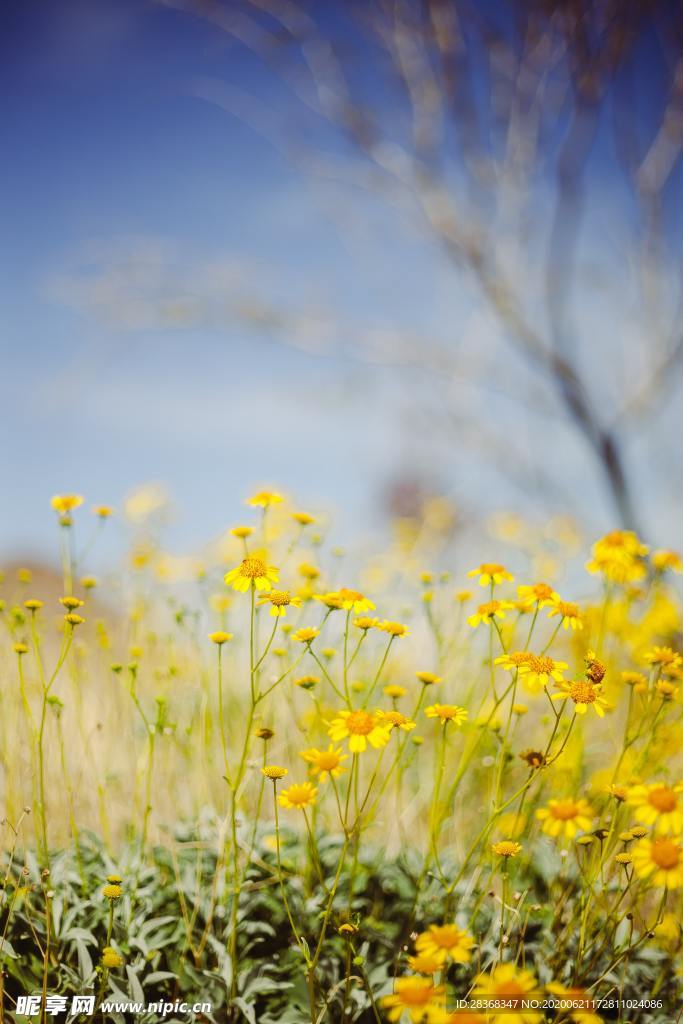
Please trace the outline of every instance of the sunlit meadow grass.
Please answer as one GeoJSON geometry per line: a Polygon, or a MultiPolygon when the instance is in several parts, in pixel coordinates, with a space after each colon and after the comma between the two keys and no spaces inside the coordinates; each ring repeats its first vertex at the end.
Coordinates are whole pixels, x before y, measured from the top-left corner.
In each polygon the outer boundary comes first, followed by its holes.
{"type": "MultiPolygon", "coordinates": [[[[467,558],[447,540],[449,517],[443,513],[400,524],[386,550],[364,560],[333,548],[326,522],[265,491],[250,498],[248,515],[195,564],[166,555],[140,496],[129,557],[118,573],[99,581],[86,573],[98,530],[110,528],[113,509],[99,505],[91,517],[77,494],[52,499],[62,572],[61,593],[39,593],[28,569],[4,579],[1,704],[3,859],[0,899],[0,1022],[27,1019],[14,1014],[19,995],[93,993],[98,1007],[105,998],[206,1000],[213,1008],[195,1019],[264,1022],[405,1022],[672,1021],[678,1004],[683,878],[683,783],[681,779],[681,608],[672,580],[682,561],[673,551],[650,550],[632,533],[617,530],[596,542],[559,586],[553,581],[574,557],[576,540],[566,526],[542,542],[512,523],[504,557],[500,536],[491,541],[501,562],[467,558]],[[551,582],[537,579],[542,563],[551,582]]],[[[100,1020],[125,1018],[99,1009],[100,1020]]]]}

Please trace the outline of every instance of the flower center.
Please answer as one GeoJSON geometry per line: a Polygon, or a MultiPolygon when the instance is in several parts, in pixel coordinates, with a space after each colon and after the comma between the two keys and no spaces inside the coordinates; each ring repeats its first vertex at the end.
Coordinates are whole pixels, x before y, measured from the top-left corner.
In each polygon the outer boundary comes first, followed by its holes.
{"type": "Polygon", "coordinates": [[[287,797],[292,804],[304,804],[310,801],[311,792],[309,788],[303,785],[295,786],[291,786],[287,793],[287,797]]]}
{"type": "Polygon", "coordinates": [[[429,1002],[432,992],[432,985],[421,985],[419,986],[411,986],[403,989],[400,994],[401,1000],[405,1006],[422,1006],[429,1002]]]}
{"type": "Polygon", "coordinates": [[[677,867],[681,858],[681,851],[679,845],[672,840],[667,838],[661,838],[653,842],[650,855],[652,861],[660,868],[667,870],[671,870],[677,867]]]}
{"type": "Polygon", "coordinates": [[[524,997],[526,993],[524,988],[517,982],[511,979],[500,983],[495,986],[495,997],[499,999],[515,999],[524,997]]]}
{"type": "Polygon", "coordinates": [[[458,945],[459,933],[456,929],[448,926],[441,926],[431,930],[431,936],[435,944],[441,948],[448,949],[458,945]]]}
{"type": "Polygon", "coordinates": [[[266,575],[266,567],[264,562],[260,558],[250,557],[243,560],[240,567],[240,575],[252,579],[266,575]]]}
{"type": "Polygon", "coordinates": [[[570,697],[575,703],[588,704],[594,702],[597,698],[597,693],[594,687],[591,683],[581,680],[572,683],[570,689],[570,697]]]}
{"type": "Polygon", "coordinates": [[[287,591],[272,591],[269,597],[271,603],[276,606],[286,606],[290,604],[291,600],[290,593],[287,591]]]}
{"type": "Polygon", "coordinates": [[[540,674],[544,674],[548,675],[552,672],[554,665],[552,658],[545,656],[533,656],[528,661],[533,672],[540,674]]]}
{"type": "Polygon", "coordinates": [[[337,767],[339,763],[339,758],[337,754],[332,752],[321,752],[317,758],[317,765],[320,770],[329,771],[337,767]]]}
{"type": "Polygon", "coordinates": [[[347,719],[347,727],[350,733],[358,735],[366,735],[371,732],[375,724],[373,715],[366,711],[358,710],[351,713],[347,719]]]}
{"type": "Polygon", "coordinates": [[[550,810],[554,818],[561,820],[570,820],[577,816],[578,812],[578,806],[574,801],[570,800],[558,801],[550,810]]]}
{"type": "Polygon", "coordinates": [[[677,797],[675,792],[666,786],[660,786],[651,790],[648,796],[648,803],[658,811],[664,813],[673,811],[677,805],[677,797]]]}

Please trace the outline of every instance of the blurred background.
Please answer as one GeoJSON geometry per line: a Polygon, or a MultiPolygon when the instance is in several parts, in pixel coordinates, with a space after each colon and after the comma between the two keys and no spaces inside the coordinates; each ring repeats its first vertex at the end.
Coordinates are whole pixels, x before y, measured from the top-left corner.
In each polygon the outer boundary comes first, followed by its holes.
{"type": "Polygon", "coordinates": [[[503,507],[541,524],[552,516],[574,516],[592,536],[613,526],[635,526],[654,544],[680,545],[682,328],[681,253],[683,110],[683,10],[679,3],[420,0],[332,3],[279,0],[60,0],[59,4],[30,1],[3,9],[2,321],[2,555],[53,557],[55,529],[48,498],[70,490],[119,508],[130,489],[157,480],[178,503],[169,541],[178,552],[190,550],[243,516],[243,496],[259,485],[296,494],[304,507],[338,509],[339,534],[380,531],[389,516],[419,514],[427,495],[448,496],[470,528],[503,507]]]}

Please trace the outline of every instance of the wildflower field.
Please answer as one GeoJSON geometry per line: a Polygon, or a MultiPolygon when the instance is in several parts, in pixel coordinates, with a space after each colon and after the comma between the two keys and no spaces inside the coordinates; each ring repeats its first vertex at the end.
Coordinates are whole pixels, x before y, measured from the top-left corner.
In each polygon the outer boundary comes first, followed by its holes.
{"type": "MultiPolygon", "coordinates": [[[[583,550],[567,523],[536,530],[510,521],[491,537],[491,549],[468,554],[448,543],[438,513],[398,524],[384,551],[340,551],[328,522],[270,491],[249,498],[244,517],[194,563],[171,558],[144,516],[130,535],[130,552],[119,569],[98,579],[88,573],[100,531],[113,528],[118,513],[67,494],[51,499],[62,579],[57,592],[42,590],[29,568],[9,568],[3,578],[0,713],[2,851],[0,903],[0,1022],[25,1021],[25,996],[41,996],[40,1019],[88,1020],[70,1006],[73,994],[95,996],[95,1019],[127,1022],[126,1011],[106,1008],[111,1001],[206,1003],[190,1015],[172,1012],[162,1019],[287,1024],[388,1021],[439,1024],[630,1021],[672,1022],[679,1019],[683,822],[681,606],[674,579],[683,566],[676,552],[648,548],[632,531],[613,531],[583,550]]],[[[152,1010],[134,1019],[159,1020],[152,1010]]]]}

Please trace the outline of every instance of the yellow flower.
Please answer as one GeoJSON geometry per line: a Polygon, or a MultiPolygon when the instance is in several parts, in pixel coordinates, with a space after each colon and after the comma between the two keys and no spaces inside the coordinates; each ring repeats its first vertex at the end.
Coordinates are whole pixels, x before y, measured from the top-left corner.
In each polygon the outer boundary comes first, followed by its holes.
{"type": "Polygon", "coordinates": [[[645,661],[651,665],[660,667],[662,670],[667,671],[680,668],[683,663],[683,656],[669,647],[655,647],[645,654],[645,661]]]}
{"type": "Polygon", "coordinates": [[[220,646],[232,639],[233,634],[222,631],[216,631],[209,634],[208,637],[213,643],[220,646]]]}
{"type": "Polygon", "coordinates": [[[644,559],[649,550],[632,531],[616,530],[609,533],[594,544],[592,550],[593,557],[586,565],[587,570],[594,574],[600,573],[609,581],[621,584],[629,583],[644,578],[647,570],[644,559]]]}
{"type": "Polygon", "coordinates": [[[456,705],[436,703],[425,708],[425,716],[432,718],[439,718],[444,725],[450,721],[457,725],[461,725],[467,720],[468,714],[468,710],[456,705]]]}
{"type": "Polygon", "coordinates": [[[673,951],[678,947],[681,939],[681,925],[676,915],[672,913],[666,913],[659,924],[654,929],[655,937],[659,944],[673,951]]]}
{"type": "Polygon", "coordinates": [[[551,680],[557,683],[562,682],[564,678],[563,674],[568,667],[567,663],[555,660],[547,655],[536,655],[532,654],[520,669],[523,684],[528,691],[535,694],[546,687],[551,680]]]}
{"type": "Polygon", "coordinates": [[[28,653],[29,648],[25,643],[21,642],[17,642],[13,644],[13,651],[20,656],[28,653]]]}
{"type": "Polygon", "coordinates": [[[421,953],[416,955],[408,957],[409,966],[416,972],[420,974],[432,975],[440,971],[443,966],[443,959],[434,955],[421,953]]]}
{"type": "Polygon", "coordinates": [[[101,962],[104,967],[110,970],[120,968],[124,963],[124,958],[112,947],[107,946],[103,949],[101,962]]]}
{"type": "Polygon", "coordinates": [[[546,808],[541,808],[536,811],[536,818],[543,822],[542,831],[553,837],[563,836],[570,839],[574,838],[579,830],[590,830],[594,816],[594,811],[587,801],[581,797],[578,801],[568,798],[560,800],[550,799],[546,808]]]}
{"type": "Polygon", "coordinates": [[[601,695],[601,688],[587,680],[578,680],[574,681],[566,681],[556,684],[561,692],[552,696],[551,700],[562,700],[571,699],[574,703],[575,713],[585,716],[588,707],[592,705],[599,717],[604,717],[605,709],[611,709],[611,705],[606,702],[601,695]]]}
{"type": "Polygon", "coordinates": [[[320,575],[320,569],[314,565],[307,563],[302,563],[299,567],[299,573],[306,579],[310,580],[317,579],[320,575]]]}
{"type": "Polygon", "coordinates": [[[443,964],[448,959],[461,963],[468,963],[472,957],[471,951],[474,945],[474,939],[466,932],[461,930],[454,924],[446,924],[440,925],[432,924],[426,931],[418,935],[415,944],[417,952],[440,959],[443,964]]]}
{"type": "Polygon", "coordinates": [[[64,515],[81,506],[84,500],[82,496],[74,494],[68,494],[64,495],[56,495],[51,498],[51,507],[61,515],[64,515]]]}
{"type": "Polygon", "coordinates": [[[326,751],[313,748],[300,752],[300,756],[310,764],[312,773],[319,776],[321,782],[325,781],[329,775],[339,777],[346,769],[341,762],[348,760],[348,755],[343,753],[341,749],[337,749],[331,743],[326,751]]]}
{"type": "Polygon", "coordinates": [[[43,602],[38,599],[28,599],[24,601],[24,607],[31,612],[35,612],[39,610],[43,607],[43,602]]]}
{"type": "Polygon", "coordinates": [[[680,554],[673,551],[662,549],[658,549],[653,552],[651,556],[651,563],[656,572],[662,573],[668,570],[678,573],[683,572],[683,560],[680,554]]]}
{"type": "Polygon", "coordinates": [[[381,748],[388,743],[392,726],[377,714],[363,710],[341,710],[332,721],[328,730],[329,737],[335,742],[349,737],[349,750],[353,753],[359,753],[365,751],[368,743],[375,748],[381,748]]]}
{"type": "Polygon", "coordinates": [[[418,680],[425,685],[432,685],[442,681],[442,677],[428,671],[417,671],[415,674],[418,680]]]}
{"type": "Polygon", "coordinates": [[[360,592],[342,587],[340,590],[321,595],[315,595],[316,600],[320,600],[329,607],[352,611],[358,613],[375,609],[374,603],[360,592]]]}
{"type": "Polygon", "coordinates": [[[123,891],[121,885],[117,883],[109,883],[103,887],[102,894],[111,901],[118,900],[122,895],[123,891]]]}
{"type": "Polygon", "coordinates": [[[313,675],[305,675],[293,680],[293,684],[305,690],[311,689],[320,682],[320,677],[313,675]]]}
{"type": "Polygon", "coordinates": [[[558,615],[561,617],[562,625],[565,630],[569,629],[576,630],[583,629],[582,614],[577,604],[560,600],[556,600],[553,604],[548,614],[549,619],[558,615]]]}
{"type": "Polygon", "coordinates": [[[301,607],[301,598],[292,596],[289,591],[282,591],[272,590],[267,596],[259,599],[259,606],[270,602],[271,606],[270,615],[274,617],[286,616],[286,611],[288,606],[301,607]]]}
{"type": "Polygon", "coordinates": [[[311,627],[304,627],[297,630],[291,634],[291,639],[296,642],[306,643],[310,644],[320,633],[318,629],[311,627]]]}
{"type": "Polygon", "coordinates": [[[514,577],[504,566],[496,563],[483,563],[478,567],[468,572],[468,577],[479,577],[479,584],[483,587],[493,584],[497,585],[506,580],[513,581],[514,577]]]}
{"type": "Polygon", "coordinates": [[[67,623],[73,627],[75,627],[84,623],[85,619],[79,615],[75,613],[68,613],[63,617],[67,623]]]}
{"type": "Polygon", "coordinates": [[[495,1005],[496,1001],[505,1004],[500,1013],[487,1013],[486,1017],[490,1024],[535,1024],[543,1019],[540,1013],[522,1008],[522,1000],[531,999],[537,996],[538,988],[536,979],[532,973],[524,969],[518,969],[511,962],[497,965],[490,973],[480,973],[475,979],[475,986],[471,996],[473,1000],[486,1000],[495,1005]]]}
{"type": "Polygon", "coordinates": [[[366,617],[362,616],[353,620],[353,626],[364,631],[377,627],[379,623],[379,619],[372,617],[366,617]]]}
{"type": "Polygon", "coordinates": [[[560,600],[559,595],[555,592],[551,586],[542,582],[530,585],[522,585],[518,586],[517,591],[520,599],[533,605],[536,604],[541,608],[560,600]]]}
{"type": "Polygon", "coordinates": [[[506,859],[515,857],[518,855],[522,848],[521,844],[510,840],[502,840],[492,844],[491,848],[493,853],[506,859]]]}
{"type": "Polygon", "coordinates": [[[397,637],[398,638],[408,636],[410,631],[407,626],[399,622],[393,621],[385,620],[378,624],[377,628],[382,631],[387,633],[393,637],[397,637]]]}
{"type": "Polygon", "coordinates": [[[94,506],[92,510],[95,515],[104,520],[112,516],[114,511],[111,506],[103,505],[97,505],[99,506],[94,506]]]}
{"type": "Polygon", "coordinates": [[[82,607],[84,603],[83,601],[75,597],[71,596],[67,596],[59,599],[60,604],[61,604],[70,611],[72,611],[79,607],[82,607]]]}
{"type": "Polygon", "coordinates": [[[279,794],[279,802],[284,808],[291,809],[303,809],[307,806],[315,802],[318,789],[309,782],[293,784],[279,794]]]}
{"type": "Polygon", "coordinates": [[[655,685],[655,689],[658,695],[664,701],[669,701],[675,699],[678,693],[678,688],[668,681],[660,678],[655,685]]]}
{"type": "Polygon", "coordinates": [[[246,525],[238,525],[238,526],[231,528],[229,532],[233,536],[238,539],[246,539],[254,533],[253,527],[246,525]]]}
{"type": "Polygon", "coordinates": [[[257,493],[249,499],[247,501],[248,504],[254,507],[259,507],[266,508],[272,505],[280,503],[284,500],[282,496],[275,492],[262,491],[257,493]]]}
{"type": "Polygon", "coordinates": [[[569,1011],[569,1017],[577,1024],[602,1024],[602,1018],[590,1008],[595,997],[584,989],[577,987],[568,987],[558,982],[551,982],[546,985],[546,990],[552,995],[558,997],[568,1006],[574,1003],[576,1007],[569,1011]]]}
{"type": "Polygon", "coordinates": [[[489,624],[496,619],[504,619],[506,611],[513,607],[511,602],[505,601],[491,600],[479,606],[476,613],[468,617],[467,621],[470,626],[476,627],[481,623],[489,624]]]}
{"type": "Polygon", "coordinates": [[[261,769],[264,776],[274,781],[280,780],[288,774],[288,770],[287,768],[275,765],[267,765],[261,769]]]}
{"type": "Polygon", "coordinates": [[[629,787],[627,799],[629,804],[634,807],[636,819],[644,825],[653,825],[655,832],[662,832],[683,834],[683,783],[680,782],[673,786],[668,786],[662,783],[656,783],[648,785],[640,784],[629,787]]]}
{"type": "Polygon", "coordinates": [[[315,522],[315,518],[311,515],[305,512],[293,512],[292,517],[299,525],[304,526],[310,525],[315,522]]]}
{"type": "Polygon", "coordinates": [[[639,672],[627,670],[621,672],[622,681],[627,685],[633,686],[636,692],[646,692],[648,688],[648,681],[646,676],[639,672]]]}
{"type": "Polygon", "coordinates": [[[632,852],[633,863],[636,874],[641,878],[647,878],[653,886],[664,886],[669,889],[683,887],[683,846],[680,837],[667,837],[661,836],[653,840],[643,839],[636,844],[632,852]]]}
{"type": "Polygon", "coordinates": [[[404,1012],[408,1013],[410,1020],[415,1024],[428,1020],[432,1010],[443,1006],[445,998],[445,990],[443,985],[435,986],[430,979],[416,976],[395,978],[393,994],[384,997],[380,1000],[382,1007],[386,1010],[389,1021],[396,1022],[400,1020],[404,1012]]]}
{"type": "Polygon", "coordinates": [[[388,684],[383,687],[383,693],[388,697],[395,700],[405,696],[407,691],[404,687],[396,684],[388,684]]]}
{"type": "Polygon", "coordinates": [[[268,565],[261,557],[251,556],[244,559],[239,566],[227,573],[224,578],[226,584],[231,585],[235,591],[246,592],[250,587],[267,592],[271,590],[272,583],[277,582],[279,577],[277,569],[268,565]]]}
{"type": "Polygon", "coordinates": [[[383,711],[378,709],[377,714],[379,718],[388,724],[391,729],[397,728],[407,732],[411,731],[416,727],[416,723],[397,710],[383,711]]]}
{"type": "Polygon", "coordinates": [[[494,664],[499,665],[503,668],[512,671],[522,671],[525,665],[534,657],[530,652],[522,651],[515,651],[494,658],[494,664]]]}

